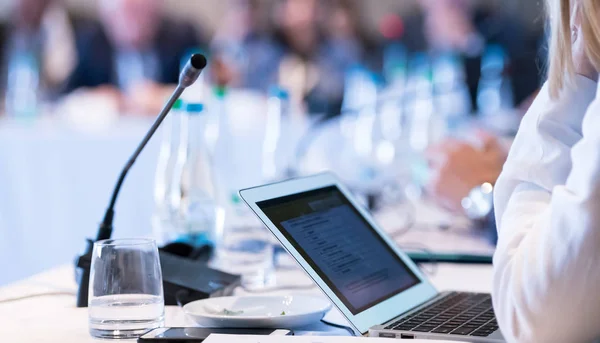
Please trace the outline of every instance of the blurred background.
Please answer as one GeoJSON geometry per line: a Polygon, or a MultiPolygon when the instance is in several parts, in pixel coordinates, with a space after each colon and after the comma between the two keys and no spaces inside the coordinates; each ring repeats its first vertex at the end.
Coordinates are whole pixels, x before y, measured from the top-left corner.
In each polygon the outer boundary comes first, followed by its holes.
{"type": "MultiPolygon", "coordinates": [[[[262,228],[236,194],[242,188],[323,171],[334,171],[373,212],[384,227],[406,249],[492,254],[495,243],[491,194],[521,119],[544,79],[545,43],[543,4],[538,0],[374,0],[102,0],[5,0],[0,5],[0,285],[70,261],[84,248],[85,238],[93,238],[119,172],[177,83],[179,70],[193,52],[202,52],[210,62],[198,83],[187,89],[126,180],[116,211],[115,237],[152,236],[162,244],[179,240],[195,245],[209,244],[221,253],[224,270],[235,267],[237,237],[234,232],[262,228]],[[428,239],[413,240],[411,234],[429,232],[428,239]]],[[[277,244],[267,236],[263,240],[277,252],[277,244]]]]}

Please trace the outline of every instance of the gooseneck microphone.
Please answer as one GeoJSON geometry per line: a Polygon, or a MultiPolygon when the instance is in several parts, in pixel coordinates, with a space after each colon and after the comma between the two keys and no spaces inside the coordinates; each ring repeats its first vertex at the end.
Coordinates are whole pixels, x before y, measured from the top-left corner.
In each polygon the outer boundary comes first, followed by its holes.
{"type": "MultiPolygon", "coordinates": [[[[134,152],[123,168],[113,191],[110,202],[98,231],[95,241],[107,239],[111,238],[113,228],[114,208],[122,185],[129,171],[138,157],[170,111],[174,104],[179,98],[185,89],[190,86],[196,81],[207,64],[206,58],[200,54],[194,54],[186,64],[181,72],[178,85],[175,90],[134,152]]],[[[91,256],[93,248],[93,241],[88,240],[86,249],[84,254],[78,257],[76,261],[76,275],[79,286],[77,298],[77,307],[87,307],[88,303],[88,292],[91,262],[91,256]]]]}

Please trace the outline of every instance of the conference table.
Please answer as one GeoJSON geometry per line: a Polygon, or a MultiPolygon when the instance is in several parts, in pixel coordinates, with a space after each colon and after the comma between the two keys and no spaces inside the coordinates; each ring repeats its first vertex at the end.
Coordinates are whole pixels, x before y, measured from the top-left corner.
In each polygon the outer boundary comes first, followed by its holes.
{"type": "MultiPolygon", "coordinates": [[[[72,261],[85,247],[85,240],[95,236],[120,171],[154,120],[154,116],[132,115],[112,115],[110,109],[98,109],[96,115],[91,111],[98,104],[85,102],[77,106],[81,116],[63,115],[68,109],[57,109],[50,115],[32,120],[0,117],[0,286],[72,261]]],[[[230,95],[232,121],[229,134],[243,150],[230,152],[223,145],[217,153],[215,172],[220,180],[236,180],[219,189],[225,193],[262,183],[260,162],[264,124],[265,103],[258,95],[239,92],[230,95]]],[[[153,195],[155,174],[162,131],[158,131],[135,163],[123,185],[116,207],[114,238],[152,236],[151,219],[154,203],[153,195]]],[[[293,121],[293,127],[285,134],[286,145],[291,147],[306,128],[305,121],[293,121]]]]}
{"type": "MultiPolygon", "coordinates": [[[[71,265],[64,265],[46,271],[10,285],[0,288],[0,317],[2,321],[0,328],[0,341],[13,343],[26,342],[43,342],[80,343],[97,341],[88,335],[87,308],[75,308],[75,295],[76,287],[73,276],[73,269],[71,265]],[[37,294],[49,294],[3,303],[3,300],[31,296],[37,294]]],[[[464,265],[440,264],[435,266],[427,264],[424,268],[434,286],[439,290],[457,290],[479,292],[490,292],[492,281],[492,268],[488,265],[464,265]]],[[[277,279],[282,289],[264,293],[260,295],[273,294],[321,294],[317,288],[310,288],[311,281],[300,269],[277,271],[277,279]],[[285,291],[285,285],[296,285],[293,291],[285,291]],[[307,285],[307,290],[298,290],[297,285],[307,285]]],[[[348,331],[321,322],[302,328],[294,328],[297,334],[308,335],[349,335],[348,331]]],[[[187,319],[181,308],[167,305],[165,326],[193,326],[192,322],[187,319]]],[[[347,325],[347,321],[334,308],[324,319],[337,325],[347,325]]],[[[244,290],[237,290],[234,294],[244,294],[244,290]]]]}
{"type": "MultiPolygon", "coordinates": [[[[0,319],[0,342],[80,342],[93,341],[87,331],[87,310],[75,308],[73,259],[85,246],[85,239],[94,236],[118,174],[152,121],[152,117],[118,117],[101,125],[81,125],[76,121],[52,117],[28,121],[0,118],[0,319]]],[[[466,251],[485,254],[493,253],[493,247],[461,217],[447,213],[429,202],[418,200],[414,204],[415,225],[408,231],[397,232],[401,210],[390,206],[375,214],[377,222],[393,236],[402,248],[426,251],[466,251]]],[[[153,208],[153,184],[160,139],[160,133],[149,144],[132,169],[124,185],[117,204],[114,238],[151,236],[150,218],[153,208]]],[[[246,150],[236,156],[240,174],[236,176],[232,167],[221,169],[219,176],[224,179],[236,179],[236,184],[228,187],[241,188],[260,184],[260,171],[261,132],[260,107],[241,106],[234,110],[239,114],[232,135],[245,140],[243,145],[246,150]]],[[[438,289],[489,292],[491,288],[491,265],[424,264],[423,268],[438,289]]],[[[278,288],[263,294],[320,293],[299,268],[277,270],[278,288]],[[286,290],[285,285],[306,285],[306,290],[286,290]]],[[[290,147],[301,140],[310,126],[310,121],[294,121],[289,126],[294,128],[284,135],[290,147]]],[[[180,308],[166,307],[166,326],[191,326],[180,308]]],[[[298,330],[305,333],[345,335],[348,331],[321,323],[298,330]]],[[[217,152],[216,166],[229,161],[232,157],[227,151],[217,152]]],[[[313,171],[325,170],[326,155],[315,158],[313,171]]],[[[334,310],[326,317],[329,321],[344,325],[346,321],[334,310]]],[[[240,288],[235,294],[244,294],[240,288]]]]}

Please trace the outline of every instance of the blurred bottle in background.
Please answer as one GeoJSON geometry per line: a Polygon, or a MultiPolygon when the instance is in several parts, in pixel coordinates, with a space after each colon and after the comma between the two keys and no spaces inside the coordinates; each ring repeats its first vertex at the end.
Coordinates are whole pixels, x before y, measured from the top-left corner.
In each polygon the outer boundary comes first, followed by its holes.
{"type": "MultiPolygon", "coordinates": [[[[210,100],[209,117],[216,116],[219,122],[214,151],[214,160],[220,171],[216,176],[219,187],[218,206],[223,209],[225,215],[222,234],[216,246],[216,257],[213,261],[213,267],[242,276],[242,286],[249,289],[265,288],[275,284],[273,256],[273,245],[270,239],[270,234],[238,195],[240,189],[255,185],[261,182],[261,163],[256,161],[256,156],[260,157],[262,153],[261,148],[264,142],[259,139],[256,131],[248,125],[244,124],[248,117],[255,115],[251,98],[246,98],[239,92],[231,91],[223,87],[218,87],[210,100]],[[256,166],[257,170],[252,169],[256,166]]],[[[275,137],[280,125],[276,120],[272,120],[273,130],[270,137],[275,137]]],[[[276,113],[274,118],[281,118],[276,113]]]]}
{"type": "Polygon", "coordinates": [[[390,89],[393,95],[402,95],[406,81],[407,71],[407,52],[404,46],[398,42],[391,42],[384,48],[383,59],[383,73],[389,89],[390,89]]]}
{"type": "Polygon", "coordinates": [[[433,77],[435,100],[435,106],[437,115],[442,116],[446,123],[446,132],[440,133],[444,136],[455,133],[459,126],[468,119],[471,113],[471,100],[465,76],[464,67],[459,56],[452,53],[443,53],[433,59],[433,77]]]}
{"type": "Polygon", "coordinates": [[[208,110],[208,115],[206,133],[206,143],[212,158],[214,159],[218,142],[221,137],[221,131],[227,129],[224,116],[226,112],[226,106],[225,102],[227,91],[227,87],[223,86],[214,86],[212,96],[209,101],[211,105],[208,110]]]}
{"type": "Polygon", "coordinates": [[[262,170],[264,182],[273,182],[280,181],[287,177],[287,172],[288,162],[282,154],[283,152],[282,134],[283,120],[289,119],[290,110],[289,93],[284,89],[277,86],[271,86],[267,102],[267,114],[262,152],[262,170]]]}
{"type": "Polygon", "coordinates": [[[190,244],[194,246],[212,245],[218,240],[221,233],[222,214],[215,203],[216,191],[216,184],[213,176],[214,167],[206,145],[204,132],[206,125],[206,114],[202,103],[187,103],[181,116],[180,125],[180,142],[173,174],[173,183],[171,191],[171,207],[173,215],[173,229],[168,241],[178,241],[190,244]]]}
{"type": "Polygon", "coordinates": [[[154,193],[154,212],[152,218],[152,225],[155,238],[159,245],[163,245],[169,242],[170,235],[173,230],[173,214],[169,205],[169,198],[172,193],[173,180],[174,172],[181,140],[180,130],[183,102],[180,98],[175,103],[169,115],[164,119],[161,130],[162,137],[155,176],[154,193]]]}
{"type": "Polygon", "coordinates": [[[410,120],[410,145],[413,150],[419,153],[423,152],[436,138],[443,126],[435,112],[433,73],[430,60],[426,54],[415,54],[411,61],[411,74],[409,77],[409,93],[410,98],[409,102],[410,120]]]}
{"type": "MultiPolygon", "coordinates": [[[[399,150],[403,150],[402,146],[407,144],[406,139],[407,130],[405,103],[407,95],[406,91],[407,73],[407,54],[406,50],[402,44],[397,42],[392,42],[384,49],[383,60],[383,73],[387,85],[379,100],[379,123],[382,137],[387,141],[393,143],[397,155],[399,150]]],[[[385,149],[375,149],[381,151],[378,155],[386,156],[385,149]]]]}
{"type": "Polygon", "coordinates": [[[412,58],[410,62],[407,90],[407,100],[406,104],[408,120],[408,137],[410,156],[410,162],[412,178],[419,187],[425,184],[429,177],[429,171],[427,162],[423,157],[423,153],[433,144],[445,134],[445,121],[442,115],[436,113],[434,93],[433,73],[430,59],[426,54],[420,53],[416,53],[412,58]]]}
{"type": "Polygon", "coordinates": [[[486,48],[482,58],[481,67],[481,77],[479,83],[477,97],[477,102],[480,113],[484,116],[489,116],[502,114],[502,112],[514,108],[513,93],[509,76],[507,69],[507,59],[506,54],[501,46],[493,44],[486,48]]]}
{"type": "Polygon", "coordinates": [[[7,85],[6,89],[5,102],[6,112],[11,116],[19,118],[30,118],[36,116],[38,108],[38,94],[40,83],[40,67],[34,52],[35,50],[31,49],[26,38],[17,36],[15,40],[14,48],[9,59],[7,85]]]}
{"type": "Polygon", "coordinates": [[[365,67],[361,65],[355,65],[347,70],[345,79],[344,94],[342,106],[342,116],[340,122],[342,135],[346,138],[348,142],[341,153],[346,154],[357,162],[355,170],[358,174],[354,176],[348,175],[347,177],[360,183],[371,183],[377,174],[372,162],[374,141],[373,132],[377,114],[377,103],[379,87],[378,83],[374,74],[365,67]]]}

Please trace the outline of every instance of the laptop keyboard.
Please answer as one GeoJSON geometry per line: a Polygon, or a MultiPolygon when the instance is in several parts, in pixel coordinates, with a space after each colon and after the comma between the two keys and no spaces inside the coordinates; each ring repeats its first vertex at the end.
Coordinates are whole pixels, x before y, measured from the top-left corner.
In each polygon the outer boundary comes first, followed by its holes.
{"type": "Polygon", "coordinates": [[[486,337],[498,329],[498,327],[493,310],[490,294],[458,292],[452,292],[424,308],[397,321],[387,326],[385,329],[419,332],[426,332],[457,335],[486,337]]]}

